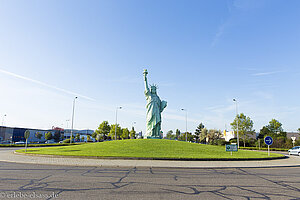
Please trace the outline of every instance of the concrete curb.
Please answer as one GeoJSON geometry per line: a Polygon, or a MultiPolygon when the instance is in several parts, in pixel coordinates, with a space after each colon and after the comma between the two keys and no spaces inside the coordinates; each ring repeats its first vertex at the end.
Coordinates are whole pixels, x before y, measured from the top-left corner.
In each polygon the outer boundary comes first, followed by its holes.
{"type": "Polygon", "coordinates": [[[14,154],[28,156],[44,157],[59,158],[72,158],[91,159],[111,160],[156,160],[175,161],[258,161],[269,160],[286,159],[289,157],[285,156],[275,157],[265,158],[241,158],[243,159],[235,158],[231,159],[219,158],[205,158],[201,159],[195,158],[157,158],[137,157],[109,157],[89,156],[72,156],[56,155],[38,154],[22,153],[14,151],[14,154]]]}
{"type": "Polygon", "coordinates": [[[244,168],[266,168],[289,167],[300,167],[300,157],[296,156],[286,156],[286,159],[264,160],[260,160],[256,161],[252,160],[244,161],[192,161],[160,160],[143,160],[106,159],[99,159],[90,158],[88,159],[80,157],[80,158],[63,157],[47,156],[35,156],[25,155],[22,153],[14,153],[14,150],[8,151],[0,152],[0,161],[6,162],[38,165],[61,166],[93,167],[110,167],[115,168],[120,167],[124,167],[155,168],[163,168],[192,169],[211,169],[244,168]]]}

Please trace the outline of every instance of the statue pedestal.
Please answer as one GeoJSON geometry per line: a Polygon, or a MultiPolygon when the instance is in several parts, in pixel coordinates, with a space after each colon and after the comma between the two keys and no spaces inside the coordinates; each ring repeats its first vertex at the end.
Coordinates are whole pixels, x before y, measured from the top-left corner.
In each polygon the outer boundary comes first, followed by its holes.
{"type": "Polygon", "coordinates": [[[160,136],[148,136],[147,139],[162,139],[162,137],[160,136]]]}

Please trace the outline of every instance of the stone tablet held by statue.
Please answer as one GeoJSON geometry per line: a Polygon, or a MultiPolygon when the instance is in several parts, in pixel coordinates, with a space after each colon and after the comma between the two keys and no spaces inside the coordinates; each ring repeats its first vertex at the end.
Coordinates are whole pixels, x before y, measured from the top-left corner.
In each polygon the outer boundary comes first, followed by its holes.
{"type": "Polygon", "coordinates": [[[147,110],[147,114],[146,131],[145,138],[160,139],[162,138],[161,131],[161,114],[164,109],[167,105],[167,101],[161,101],[156,91],[157,91],[157,86],[155,85],[150,85],[150,90],[149,88],[147,78],[148,73],[146,69],[145,69],[143,73],[144,77],[145,89],[145,94],[147,102],[146,108],[147,110]]]}

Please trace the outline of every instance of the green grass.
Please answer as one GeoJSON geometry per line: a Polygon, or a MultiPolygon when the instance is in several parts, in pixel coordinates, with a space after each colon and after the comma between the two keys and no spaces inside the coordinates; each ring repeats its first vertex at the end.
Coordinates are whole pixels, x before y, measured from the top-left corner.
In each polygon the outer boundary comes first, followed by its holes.
{"type": "MultiPolygon", "coordinates": [[[[110,141],[98,143],[93,143],[71,146],[27,149],[27,153],[32,154],[60,155],[71,156],[86,156],[109,157],[123,157],[146,158],[172,158],[179,159],[177,158],[194,159],[243,159],[264,158],[268,157],[267,152],[262,152],[242,150],[235,152],[231,156],[230,152],[226,152],[224,146],[216,146],[190,143],[179,141],[147,139],[140,139],[136,140],[132,140],[110,141]]],[[[271,153],[270,157],[280,157],[283,155],[271,153]]],[[[24,153],[24,149],[16,151],[24,153]]]]}

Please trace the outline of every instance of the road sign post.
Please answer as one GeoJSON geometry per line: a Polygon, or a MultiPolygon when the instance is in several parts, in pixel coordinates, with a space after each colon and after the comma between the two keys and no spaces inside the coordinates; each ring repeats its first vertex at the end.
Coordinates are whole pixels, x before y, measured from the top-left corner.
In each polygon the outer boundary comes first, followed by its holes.
{"type": "Polygon", "coordinates": [[[269,136],[266,136],[264,139],[265,144],[268,145],[268,156],[270,156],[270,153],[269,146],[273,144],[273,138],[269,136]]]}
{"type": "Polygon", "coordinates": [[[226,152],[229,151],[231,152],[231,156],[233,151],[237,152],[238,150],[238,146],[235,144],[229,144],[231,145],[226,145],[225,148],[226,152]]]}
{"type": "Polygon", "coordinates": [[[24,134],[25,140],[26,138],[25,152],[27,152],[27,145],[28,139],[30,135],[30,131],[28,130],[26,130],[24,134]]]}
{"type": "Polygon", "coordinates": [[[293,148],[295,143],[296,137],[292,136],[291,138],[292,140],[293,146],[293,148]]]}

